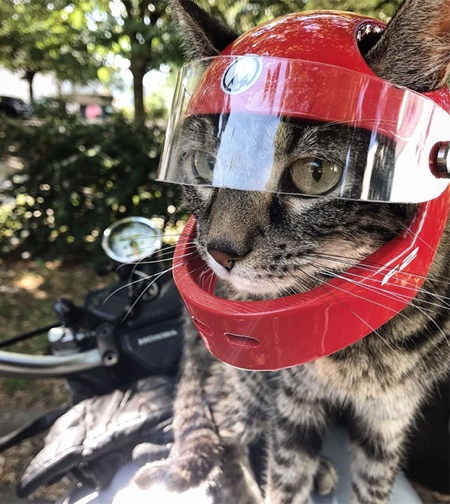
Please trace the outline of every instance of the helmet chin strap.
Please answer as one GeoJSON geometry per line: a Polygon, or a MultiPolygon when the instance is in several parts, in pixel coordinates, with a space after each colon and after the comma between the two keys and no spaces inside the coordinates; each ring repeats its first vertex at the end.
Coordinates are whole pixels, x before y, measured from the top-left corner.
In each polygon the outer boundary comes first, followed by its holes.
{"type": "Polygon", "coordinates": [[[291,367],[329,355],[346,347],[375,331],[409,304],[417,294],[431,265],[447,219],[450,199],[450,191],[448,188],[439,198],[419,205],[419,209],[409,228],[386,244],[365,260],[327,283],[308,292],[270,300],[244,302],[227,300],[213,295],[217,278],[198,255],[192,258],[189,245],[196,237],[196,220],[191,216],[177,244],[174,259],[174,279],[192,318],[208,350],[219,359],[236,367],[255,370],[275,370],[291,367]]]}

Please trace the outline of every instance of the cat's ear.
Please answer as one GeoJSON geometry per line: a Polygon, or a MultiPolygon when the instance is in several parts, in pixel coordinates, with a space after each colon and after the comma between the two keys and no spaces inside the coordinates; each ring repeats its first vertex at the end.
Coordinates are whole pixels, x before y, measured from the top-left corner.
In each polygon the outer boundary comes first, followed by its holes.
{"type": "Polygon", "coordinates": [[[190,0],[170,0],[170,5],[172,9],[174,18],[180,28],[180,32],[187,59],[189,60],[206,57],[215,56],[237,38],[238,34],[235,33],[222,22],[212,16],[190,0]]]}
{"type": "Polygon", "coordinates": [[[405,0],[389,24],[386,30],[380,39],[365,57],[368,64],[377,75],[398,84],[420,92],[433,90],[442,86],[447,79],[450,68],[450,0],[405,0]]]}

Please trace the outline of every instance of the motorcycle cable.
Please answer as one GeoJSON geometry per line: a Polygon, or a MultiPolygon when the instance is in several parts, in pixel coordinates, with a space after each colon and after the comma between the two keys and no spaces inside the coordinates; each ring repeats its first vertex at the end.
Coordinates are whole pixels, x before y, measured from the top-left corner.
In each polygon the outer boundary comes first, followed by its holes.
{"type": "Polygon", "coordinates": [[[45,326],[21,333],[15,336],[8,338],[4,340],[0,341],[0,349],[6,347],[11,346],[19,342],[24,341],[40,334],[47,332],[51,329],[59,326],[61,322],[55,322],[45,326]]]}

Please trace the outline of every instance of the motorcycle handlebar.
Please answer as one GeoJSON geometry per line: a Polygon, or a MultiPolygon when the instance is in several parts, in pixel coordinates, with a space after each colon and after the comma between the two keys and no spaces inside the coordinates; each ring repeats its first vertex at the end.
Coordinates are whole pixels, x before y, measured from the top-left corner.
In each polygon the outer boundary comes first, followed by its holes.
{"type": "Polygon", "coordinates": [[[74,374],[78,373],[102,366],[102,359],[98,349],[93,349],[88,351],[74,354],[57,356],[53,355],[39,356],[12,352],[0,351],[0,376],[7,376],[31,378],[64,378],[74,374]]]}

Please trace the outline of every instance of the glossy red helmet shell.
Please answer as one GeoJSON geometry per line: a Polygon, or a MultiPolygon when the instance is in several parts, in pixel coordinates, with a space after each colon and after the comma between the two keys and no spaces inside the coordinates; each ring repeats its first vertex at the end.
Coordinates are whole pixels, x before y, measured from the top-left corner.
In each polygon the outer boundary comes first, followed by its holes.
{"type": "MultiPolygon", "coordinates": [[[[219,359],[236,367],[258,370],[274,370],[298,365],[335,352],[357,341],[380,327],[408,305],[418,292],[430,268],[447,220],[450,204],[449,190],[447,188],[438,198],[420,204],[417,214],[407,230],[390,241],[369,257],[337,278],[308,292],[266,301],[241,302],[225,300],[214,295],[215,277],[211,271],[205,278],[204,272],[207,267],[199,257],[187,262],[188,246],[195,237],[195,220],[191,218],[180,239],[174,257],[174,278],[194,323],[208,349],[219,359]]],[[[337,66],[369,75],[374,75],[362,56],[358,44],[385,28],[381,22],[352,14],[328,12],[291,14],[261,25],[244,34],[223,51],[221,55],[253,55],[306,60],[337,66]]],[[[448,112],[450,111],[450,96],[448,87],[424,94],[448,112]]]]}

